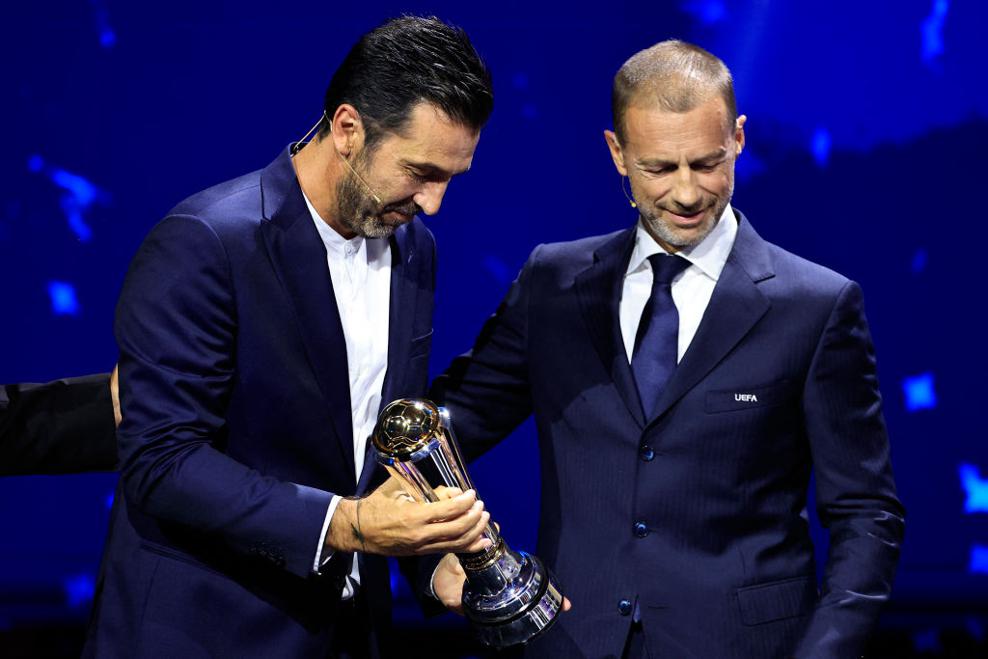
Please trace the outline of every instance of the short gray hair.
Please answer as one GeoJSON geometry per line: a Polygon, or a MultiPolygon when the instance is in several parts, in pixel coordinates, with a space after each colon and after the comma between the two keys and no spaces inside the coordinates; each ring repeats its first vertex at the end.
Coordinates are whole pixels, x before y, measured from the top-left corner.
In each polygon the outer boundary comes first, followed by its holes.
{"type": "Polygon", "coordinates": [[[735,125],[737,112],[732,75],[722,60],[698,46],[678,40],[667,40],[639,52],[627,60],[615,75],[612,92],[612,111],[615,130],[619,139],[624,140],[624,117],[627,109],[636,97],[645,94],[663,110],[679,113],[688,112],[707,100],[712,93],[719,94],[725,103],[730,127],[735,125]]]}

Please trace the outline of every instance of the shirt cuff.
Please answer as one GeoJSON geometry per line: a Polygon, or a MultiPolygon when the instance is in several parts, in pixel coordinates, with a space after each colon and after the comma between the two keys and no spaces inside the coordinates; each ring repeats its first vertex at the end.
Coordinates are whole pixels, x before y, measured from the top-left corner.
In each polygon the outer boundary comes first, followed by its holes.
{"type": "Polygon", "coordinates": [[[334,552],[328,551],[324,554],[325,543],[331,521],[337,507],[342,499],[340,495],[334,495],[330,501],[322,528],[313,563],[313,572],[318,574],[333,556],[334,552]]]}
{"type": "Polygon", "coordinates": [[[439,599],[435,592],[434,584],[434,580],[439,570],[441,564],[441,560],[435,567],[431,576],[429,580],[425,594],[439,602],[439,599]]]}

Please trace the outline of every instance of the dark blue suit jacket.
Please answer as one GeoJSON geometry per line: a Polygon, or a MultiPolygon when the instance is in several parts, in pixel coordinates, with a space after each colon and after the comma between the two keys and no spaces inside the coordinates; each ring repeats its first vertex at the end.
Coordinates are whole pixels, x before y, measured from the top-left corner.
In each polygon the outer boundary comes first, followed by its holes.
{"type": "MultiPolygon", "coordinates": [[[[122,471],[86,654],[104,657],[324,657],[336,633],[334,618],[350,556],[337,553],[321,578],[310,574],[331,494],[348,495],[365,491],[376,469],[369,459],[360,483],[355,480],[347,356],[324,247],[304,202],[287,151],[265,169],[213,187],[182,202],[150,233],[131,264],[119,302],[115,328],[119,345],[123,420],[118,436],[122,471]]],[[[424,392],[431,339],[434,278],[434,240],[417,218],[392,237],[390,332],[383,401],[424,392]]],[[[361,555],[362,589],[378,632],[390,618],[390,587],[384,558],[361,555]]]]}
{"type": "Polygon", "coordinates": [[[534,411],[538,431],[542,479],[538,554],[554,569],[574,607],[527,653],[547,657],[619,657],[631,623],[630,609],[619,602],[637,600],[652,656],[706,659],[764,659],[787,656],[857,658],[890,588],[903,530],[903,512],[893,485],[873,352],[858,285],[762,240],[740,214],[737,239],[696,334],[660,401],[655,418],[644,419],[620,334],[618,312],[622,281],[634,242],[634,230],[537,248],[471,351],[454,362],[433,392],[449,406],[455,431],[470,457],[485,451],[534,411]],[[832,537],[825,581],[818,595],[812,546],[805,509],[811,467],[815,472],[818,510],[832,537]],[[648,533],[634,532],[639,521],[648,533]]]}

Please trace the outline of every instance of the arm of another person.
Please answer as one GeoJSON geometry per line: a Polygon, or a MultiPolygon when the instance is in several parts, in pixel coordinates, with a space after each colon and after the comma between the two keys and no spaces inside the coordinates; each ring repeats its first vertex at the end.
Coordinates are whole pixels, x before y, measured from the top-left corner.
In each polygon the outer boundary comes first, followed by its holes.
{"type": "MultiPolygon", "coordinates": [[[[496,311],[484,324],[471,350],[455,359],[446,371],[433,382],[429,397],[449,409],[453,428],[466,460],[470,462],[505,438],[532,413],[528,357],[528,324],[531,289],[541,247],[535,249],[496,311]]],[[[454,557],[449,555],[419,561],[417,574],[407,576],[421,592],[431,593],[448,608],[458,612],[465,575],[454,557]]]]}
{"type": "Polygon", "coordinates": [[[817,349],[804,389],[804,414],[815,473],[818,515],[829,531],[830,545],[821,595],[795,656],[844,658],[861,656],[883,605],[888,600],[904,532],[904,508],[897,497],[891,467],[888,438],[882,413],[873,346],[864,313],[862,294],[857,283],[849,282],[840,292],[817,349]]]}
{"type": "Polygon", "coordinates": [[[117,455],[115,431],[114,397],[111,393],[110,376],[103,374],[62,380],[39,385],[20,384],[0,386],[0,476],[42,474],[63,474],[116,469],[117,455]]]}

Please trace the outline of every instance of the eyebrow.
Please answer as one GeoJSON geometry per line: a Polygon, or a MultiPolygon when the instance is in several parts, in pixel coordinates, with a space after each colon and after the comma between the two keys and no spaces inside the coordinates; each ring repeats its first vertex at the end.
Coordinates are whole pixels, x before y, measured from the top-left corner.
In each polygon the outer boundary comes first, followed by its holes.
{"type": "MultiPolygon", "coordinates": [[[[674,166],[678,165],[678,161],[665,160],[660,158],[644,158],[636,161],[637,165],[642,167],[659,168],[669,166],[674,166]]],[[[726,156],[728,150],[724,147],[721,147],[716,150],[690,161],[691,165],[720,159],[726,156]]]]}
{"type": "Polygon", "coordinates": [[[430,178],[449,179],[458,174],[464,172],[450,172],[442,168],[430,163],[423,163],[405,160],[402,160],[402,165],[418,170],[422,175],[430,178]]]}

